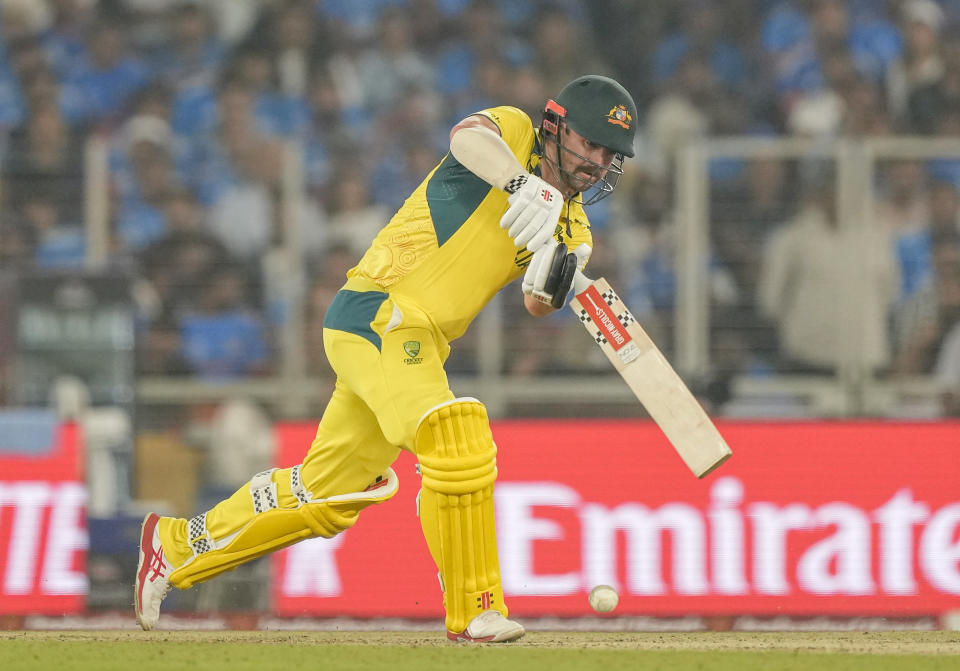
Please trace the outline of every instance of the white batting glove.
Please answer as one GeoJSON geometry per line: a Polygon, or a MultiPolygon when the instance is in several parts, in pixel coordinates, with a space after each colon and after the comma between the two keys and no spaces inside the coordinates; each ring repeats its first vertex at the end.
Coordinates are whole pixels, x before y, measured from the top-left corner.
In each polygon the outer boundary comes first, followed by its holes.
{"type": "Polygon", "coordinates": [[[577,269],[574,275],[573,282],[573,291],[575,295],[583,292],[589,287],[593,280],[584,275],[581,270],[584,267],[592,253],[592,247],[586,243],[582,243],[571,252],[577,257],[577,269]]]}
{"type": "Polygon", "coordinates": [[[535,251],[525,272],[522,282],[522,293],[536,297],[543,302],[549,302],[543,292],[544,287],[552,265],[553,259],[558,243],[552,238],[535,251]]]}
{"type": "Polygon", "coordinates": [[[577,256],[577,268],[582,269],[590,257],[592,253],[592,247],[586,243],[581,243],[578,247],[572,250],[572,253],[577,256]]]}
{"type": "Polygon", "coordinates": [[[500,227],[505,229],[518,247],[525,247],[530,251],[535,252],[552,238],[559,220],[563,204],[563,198],[560,192],[542,179],[532,174],[525,173],[510,180],[506,188],[510,193],[508,200],[510,205],[500,219],[500,227]]]}

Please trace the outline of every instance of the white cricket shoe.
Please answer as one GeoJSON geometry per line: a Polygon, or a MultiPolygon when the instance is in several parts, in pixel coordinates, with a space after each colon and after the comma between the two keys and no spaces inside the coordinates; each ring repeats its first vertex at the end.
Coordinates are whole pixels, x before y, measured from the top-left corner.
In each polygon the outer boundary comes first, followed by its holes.
{"type": "Polygon", "coordinates": [[[173,568],[164,553],[157,529],[159,516],[154,513],[148,513],[144,519],[141,530],[138,565],[135,588],[135,604],[136,620],[143,630],[152,630],[158,621],[161,603],[171,588],[168,578],[173,568]]]}
{"type": "Polygon", "coordinates": [[[513,641],[519,639],[526,633],[522,625],[503,616],[498,610],[488,610],[474,617],[462,633],[447,632],[448,639],[455,642],[482,643],[490,642],[492,643],[513,641]]]}

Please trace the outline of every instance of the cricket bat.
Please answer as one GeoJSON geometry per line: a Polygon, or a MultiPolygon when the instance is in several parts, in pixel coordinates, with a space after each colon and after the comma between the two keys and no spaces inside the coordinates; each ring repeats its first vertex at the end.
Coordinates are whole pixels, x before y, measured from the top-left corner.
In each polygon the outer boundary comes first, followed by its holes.
{"type": "Polygon", "coordinates": [[[604,278],[598,278],[574,296],[570,303],[571,308],[690,469],[699,478],[703,478],[722,464],[732,455],[731,450],[702,407],[658,348],[604,278]]]}

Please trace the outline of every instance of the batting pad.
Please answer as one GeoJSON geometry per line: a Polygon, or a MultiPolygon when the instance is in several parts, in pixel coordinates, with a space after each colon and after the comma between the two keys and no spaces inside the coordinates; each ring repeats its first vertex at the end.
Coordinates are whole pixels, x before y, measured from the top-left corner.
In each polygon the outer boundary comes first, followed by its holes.
{"type": "Polygon", "coordinates": [[[416,432],[415,445],[422,477],[419,512],[424,535],[440,574],[443,587],[447,630],[461,633],[478,613],[493,609],[507,615],[500,580],[494,512],[493,488],[496,477],[496,451],[484,406],[474,399],[459,398],[432,409],[421,419],[416,432]]]}
{"type": "Polygon", "coordinates": [[[363,491],[314,500],[300,478],[300,466],[291,469],[271,470],[255,475],[249,484],[248,510],[240,511],[239,530],[220,538],[214,538],[206,527],[206,512],[188,521],[188,536],[193,555],[170,575],[169,581],[174,587],[185,589],[263,555],[286,547],[304,539],[317,536],[330,538],[352,526],[363,509],[391,498],[398,490],[398,480],[393,470],[389,468],[363,491]],[[289,477],[291,494],[289,502],[277,497],[277,479],[289,477]]]}

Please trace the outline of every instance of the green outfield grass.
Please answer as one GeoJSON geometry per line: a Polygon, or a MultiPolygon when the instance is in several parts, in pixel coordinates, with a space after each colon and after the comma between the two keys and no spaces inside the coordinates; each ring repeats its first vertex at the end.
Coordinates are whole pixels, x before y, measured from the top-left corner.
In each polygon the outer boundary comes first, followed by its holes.
{"type": "Polygon", "coordinates": [[[471,646],[449,644],[436,634],[401,632],[284,632],[86,631],[0,632],[0,667],[5,671],[53,669],[60,671],[158,670],[236,671],[293,668],[324,670],[445,671],[544,669],[559,671],[598,669],[605,671],[652,669],[663,671],[698,669],[714,671],[841,670],[960,670],[960,632],[823,633],[701,633],[693,634],[532,632],[516,644],[471,646]]]}

